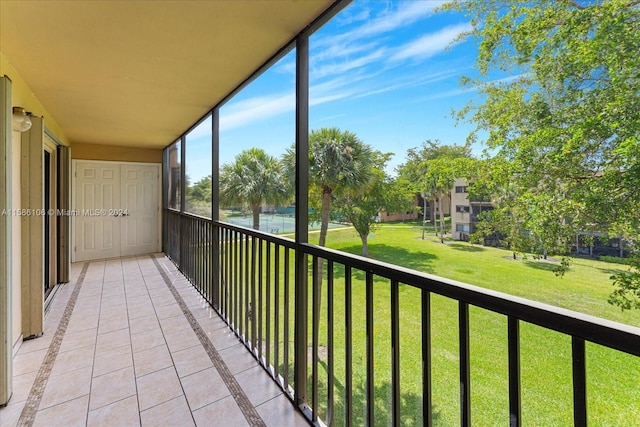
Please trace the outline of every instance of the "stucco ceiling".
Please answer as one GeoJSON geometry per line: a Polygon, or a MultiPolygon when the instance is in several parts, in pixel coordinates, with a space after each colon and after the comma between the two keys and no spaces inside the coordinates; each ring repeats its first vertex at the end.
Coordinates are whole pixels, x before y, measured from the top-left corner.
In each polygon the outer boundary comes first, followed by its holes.
{"type": "Polygon", "coordinates": [[[0,0],[0,50],[61,127],[69,141],[74,142],[151,147],[163,147],[170,143],[332,4],[334,0],[309,0],[129,1],[70,1],[0,0]]]}

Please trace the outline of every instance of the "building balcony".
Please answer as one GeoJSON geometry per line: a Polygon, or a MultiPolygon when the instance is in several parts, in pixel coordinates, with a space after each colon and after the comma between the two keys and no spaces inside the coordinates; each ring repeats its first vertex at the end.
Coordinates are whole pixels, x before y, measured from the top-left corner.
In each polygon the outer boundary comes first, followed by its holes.
{"type": "Polygon", "coordinates": [[[78,263],[72,266],[72,281],[60,288],[46,316],[44,336],[24,342],[14,357],[14,392],[8,406],[0,409],[0,426],[44,426],[161,426],[212,426],[212,420],[224,420],[225,425],[307,426],[305,418],[295,410],[286,396],[218,315],[170,261],[162,253],[148,256],[78,263]]]}

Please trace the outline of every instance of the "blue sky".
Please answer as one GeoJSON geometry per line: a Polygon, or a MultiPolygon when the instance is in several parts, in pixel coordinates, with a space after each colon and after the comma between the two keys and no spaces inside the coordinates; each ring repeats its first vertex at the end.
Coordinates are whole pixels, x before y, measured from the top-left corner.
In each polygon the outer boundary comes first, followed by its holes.
{"type": "MultiPolygon", "coordinates": [[[[438,139],[444,144],[463,144],[471,128],[469,124],[457,124],[451,115],[452,109],[460,109],[471,99],[478,96],[477,91],[459,86],[461,76],[473,76],[476,47],[472,41],[456,42],[457,35],[472,28],[464,16],[450,12],[435,13],[440,1],[364,1],[356,0],[310,38],[310,130],[335,126],[355,133],[366,143],[381,151],[395,154],[387,169],[390,173],[404,161],[407,149],[418,146],[427,139],[438,139]]],[[[256,146],[275,156],[280,156],[295,140],[295,52],[293,50],[220,109],[220,164],[231,162],[241,150],[256,146]]],[[[208,120],[187,136],[187,173],[193,182],[210,173],[209,160],[210,124],[208,120]]],[[[482,148],[479,144],[473,150],[479,155],[482,148]]]]}

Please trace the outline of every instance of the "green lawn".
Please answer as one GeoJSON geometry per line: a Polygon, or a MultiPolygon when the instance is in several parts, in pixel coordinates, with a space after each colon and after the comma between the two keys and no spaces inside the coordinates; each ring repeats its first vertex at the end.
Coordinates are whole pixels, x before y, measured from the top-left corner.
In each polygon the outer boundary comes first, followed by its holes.
{"type": "MultiPolygon", "coordinates": [[[[640,326],[640,312],[621,312],[605,302],[612,287],[608,276],[621,266],[590,260],[575,260],[565,277],[556,277],[551,271],[552,263],[530,259],[514,261],[508,251],[460,242],[441,243],[432,232],[422,241],[420,227],[397,225],[382,225],[370,239],[370,257],[425,272],[637,326],[640,326]]],[[[569,337],[528,324],[522,324],[521,336],[523,421],[525,425],[572,425],[571,341],[569,337]]],[[[474,425],[504,425],[508,423],[507,322],[504,316],[471,307],[472,413],[474,425]]],[[[587,347],[589,421],[594,425],[640,425],[640,360],[589,343],[587,347]]],[[[459,394],[457,302],[440,296],[432,296],[433,407],[437,425],[459,425],[459,394]]],[[[400,289],[402,421],[404,425],[421,425],[421,343],[420,292],[404,284],[400,289]]],[[[388,425],[390,421],[391,378],[390,303],[388,280],[376,279],[374,289],[376,425],[388,425]]],[[[365,297],[364,274],[356,271],[353,283],[353,361],[354,365],[355,425],[363,424],[365,413],[365,297]]],[[[337,424],[342,424],[344,369],[344,295],[343,274],[338,269],[335,285],[336,329],[335,345],[337,424]]],[[[328,246],[356,254],[361,252],[358,236],[353,230],[329,232],[328,246]]],[[[321,336],[326,336],[326,319],[322,323],[321,336]]],[[[326,290],[321,305],[326,308],[326,290]]],[[[321,404],[325,391],[319,391],[321,404]]]]}

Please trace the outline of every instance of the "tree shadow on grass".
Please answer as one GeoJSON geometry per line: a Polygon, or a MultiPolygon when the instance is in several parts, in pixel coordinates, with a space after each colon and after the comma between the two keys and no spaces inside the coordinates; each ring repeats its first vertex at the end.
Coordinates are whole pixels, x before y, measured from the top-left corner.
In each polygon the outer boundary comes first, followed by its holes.
{"type": "MultiPolygon", "coordinates": [[[[427,273],[434,273],[432,262],[439,257],[429,253],[410,251],[404,248],[385,244],[376,244],[369,247],[369,259],[379,261],[381,261],[427,273]]],[[[340,248],[339,250],[356,255],[362,255],[362,246],[358,245],[340,248]]]]}
{"type": "Polygon", "coordinates": [[[458,243],[452,243],[447,246],[453,249],[465,252],[481,252],[486,250],[484,247],[478,246],[467,245],[458,243]]]}
{"type": "MultiPolygon", "coordinates": [[[[392,407],[392,384],[388,382],[383,382],[375,385],[374,390],[374,426],[385,426],[392,425],[393,412],[392,407]]],[[[400,392],[400,426],[413,426],[424,425],[422,409],[422,395],[411,392],[400,392]]],[[[352,417],[351,424],[355,426],[367,425],[367,402],[366,398],[367,394],[366,384],[361,381],[354,381],[352,388],[352,417]]],[[[331,425],[343,425],[345,413],[345,386],[336,378],[334,384],[335,390],[333,422],[331,425]]],[[[434,425],[438,425],[440,414],[432,404],[432,417],[434,425]]],[[[327,396],[327,384],[323,383],[319,385],[319,396],[327,396]]],[[[326,362],[319,362],[319,365],[327,372],[326,362]]],[[[327,414],[326,407],[321,410],[323,416],[327,414]]],[[[312,379],[310,375],[307,382],[311,384],[312,379]]],[[[323,420],[327,422],[332,420],[323,420]]]]}
{"type": "Polygon", "coordinates": [[[528,267],[546,271],[550,272],[554,272],[558,267],[558,263],[552,263],[543,261],[529,260],[524,260],[523,263],[528,267]]]}

